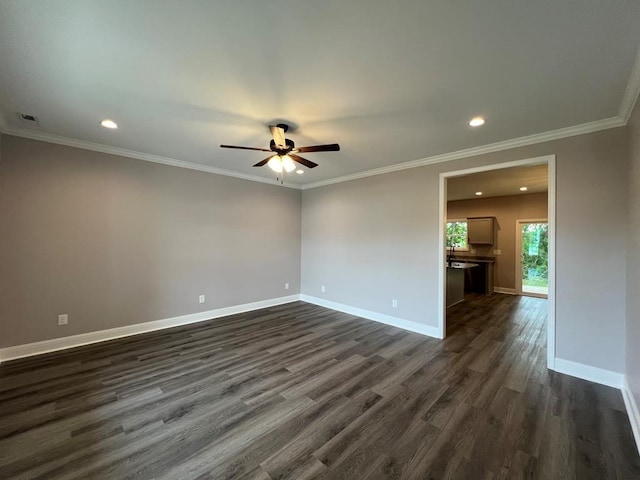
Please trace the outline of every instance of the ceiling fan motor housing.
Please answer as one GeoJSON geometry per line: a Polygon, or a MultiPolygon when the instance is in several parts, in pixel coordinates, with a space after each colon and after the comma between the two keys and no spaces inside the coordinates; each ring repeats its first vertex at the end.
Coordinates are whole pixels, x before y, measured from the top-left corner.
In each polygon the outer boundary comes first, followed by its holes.
{"type": "Polygon", "coordinates": [[[276,152],[280,155],[284,155],[288,153],[295,148],[295,144],[292,140],[288,139],[285,139],[286,144],[286,148],[284,149],[278,149],[273,138],[270,142],[270,149],[275,152],[276,152]]]}

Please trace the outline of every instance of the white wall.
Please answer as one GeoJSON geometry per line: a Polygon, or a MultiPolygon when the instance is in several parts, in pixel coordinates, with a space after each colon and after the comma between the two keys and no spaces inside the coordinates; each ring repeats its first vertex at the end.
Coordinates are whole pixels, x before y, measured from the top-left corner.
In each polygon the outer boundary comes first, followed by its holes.
{"type": "Polygon", "coordinates": [[[553,154],[557,157],[557,242],[556,357],[622,373],[624,366],[627,165],[627,132],[624,127],[576,137],[326,186],[303,191],[302,203],[302,293],[308,295],[435,327],[438,322],[438,187],[438,174],[442,172],[553,154]],[[398,309],[391,309],[391,298],[398,298],[398,309]],[[323,283],[328,290],[323,294],[319,288],[323,283]]]}

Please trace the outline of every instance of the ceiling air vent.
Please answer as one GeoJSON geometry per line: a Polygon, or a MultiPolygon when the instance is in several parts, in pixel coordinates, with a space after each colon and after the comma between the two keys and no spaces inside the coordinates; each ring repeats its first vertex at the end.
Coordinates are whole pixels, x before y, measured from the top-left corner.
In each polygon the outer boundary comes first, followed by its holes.
{"type": "Polygon", "coordinates": [[[32,126],[40,126],[40,124],[38,118],[34,115],[22,113],[16,113],[17,118],[21,121],[21,123],[32,126]]]}

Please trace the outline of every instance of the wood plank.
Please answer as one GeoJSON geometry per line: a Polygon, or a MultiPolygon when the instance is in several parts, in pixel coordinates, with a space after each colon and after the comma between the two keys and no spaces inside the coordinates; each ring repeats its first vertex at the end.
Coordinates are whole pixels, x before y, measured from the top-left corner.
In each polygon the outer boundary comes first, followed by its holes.
{"type": "Polygon", "coordinates": [[[0,478],[5,479],[222,479],[348,479],[462,478],[467,479],[640,478],[640,461],[619,391],[546,370],[546,300],[496,294],[473,296],[448,310],[448,338],[441,341],[302,302],[294,303],[11,362],[0,365],[0,478]]]}

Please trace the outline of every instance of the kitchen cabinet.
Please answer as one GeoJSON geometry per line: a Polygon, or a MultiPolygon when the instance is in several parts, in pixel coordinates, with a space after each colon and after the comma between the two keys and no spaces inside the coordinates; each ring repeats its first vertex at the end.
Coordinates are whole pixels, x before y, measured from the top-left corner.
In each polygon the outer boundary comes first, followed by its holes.
{"type": "Polygon", "coordinates": [[[468,237],[468,244],[473,245],[494,245],[494,221],[495,217],[474,217],[467,219],[468,237]]]}

